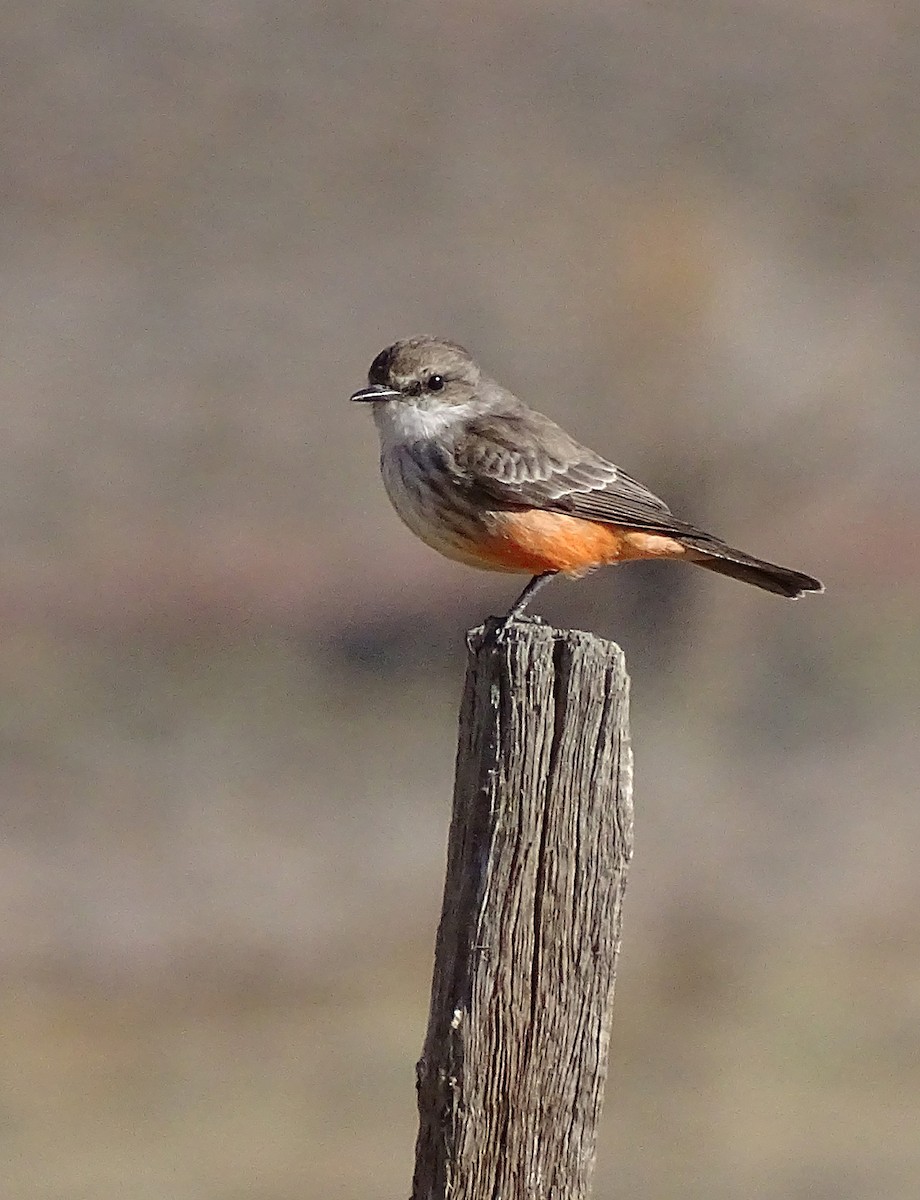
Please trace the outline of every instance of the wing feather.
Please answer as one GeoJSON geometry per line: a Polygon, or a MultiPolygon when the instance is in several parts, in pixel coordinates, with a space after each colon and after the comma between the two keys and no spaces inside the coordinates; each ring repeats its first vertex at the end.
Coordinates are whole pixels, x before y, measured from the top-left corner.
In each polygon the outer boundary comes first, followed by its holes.
{"type": "Polygon", "coordinates": [[[518,413],[491,414],[471,422],[454,451],[454,458],[460,474],[484,502],[503,509],[534,508],[632,528],[675,535],[711,536],[674,516],[664,501],[610,462],[577,443],[550,419],[529,410],[518,413]]]}

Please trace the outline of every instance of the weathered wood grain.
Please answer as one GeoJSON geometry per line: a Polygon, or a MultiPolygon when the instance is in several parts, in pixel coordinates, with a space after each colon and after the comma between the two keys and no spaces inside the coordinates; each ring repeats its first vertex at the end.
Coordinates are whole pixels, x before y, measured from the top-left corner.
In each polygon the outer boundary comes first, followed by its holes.
{"type": "Polygon", "coordinates": [[[622,900],[632,843],[631,754],[628,731],[628,681],[621,649],[590,635],[518,621],[498,640],[493,624],[470,634],[468,667],[461,712],[455,788],[443,906],[437,941],[428,1029],[417,1078],[420,1122],[412,1200],[580,1200],[588,1195],[605,1081],[622,900]]]}

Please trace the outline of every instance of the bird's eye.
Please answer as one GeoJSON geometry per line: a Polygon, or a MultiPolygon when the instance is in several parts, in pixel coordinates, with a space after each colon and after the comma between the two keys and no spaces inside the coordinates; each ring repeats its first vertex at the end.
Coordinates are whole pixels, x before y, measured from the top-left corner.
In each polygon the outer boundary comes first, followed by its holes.
{"type": "Polygon", "coordinates": [[[437,392],[443,389],[445,385],[445,380],[441,375],[433,374],[427,379],[427,387],[429,391],[437,392]]]}

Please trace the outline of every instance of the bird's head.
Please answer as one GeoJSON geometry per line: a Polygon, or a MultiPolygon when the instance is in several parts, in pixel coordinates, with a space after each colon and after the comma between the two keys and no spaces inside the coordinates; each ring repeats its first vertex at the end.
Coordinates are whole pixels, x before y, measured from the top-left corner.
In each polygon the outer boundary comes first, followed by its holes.
{"type": "Polygon", "coordinates": [[[454,342],[426,337],[418,337],[396,342],[377,355],[369,369],[368,386],[354,393],[350,400],[371,403],[377,406],[411,406],[419,412],[442,412],[448,408],[467,405],[474,397],[481,378],[480,369],[465,349],[454,342]]]}

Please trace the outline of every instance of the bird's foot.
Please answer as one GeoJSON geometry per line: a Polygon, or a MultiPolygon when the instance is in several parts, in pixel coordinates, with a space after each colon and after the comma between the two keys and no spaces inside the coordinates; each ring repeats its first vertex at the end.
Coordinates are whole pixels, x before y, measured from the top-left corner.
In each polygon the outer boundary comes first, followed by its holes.
{"type": "Polygon", "coordinates": [[[546,624],[545,619],[539,616],[511,610],[503,616],[493,616],[487,619],[486,624],[487,632],[494,637],[497,644],[501,644],[506,640],[511,629],[516,624],[535,625],[542,626],[546,624]]]}

